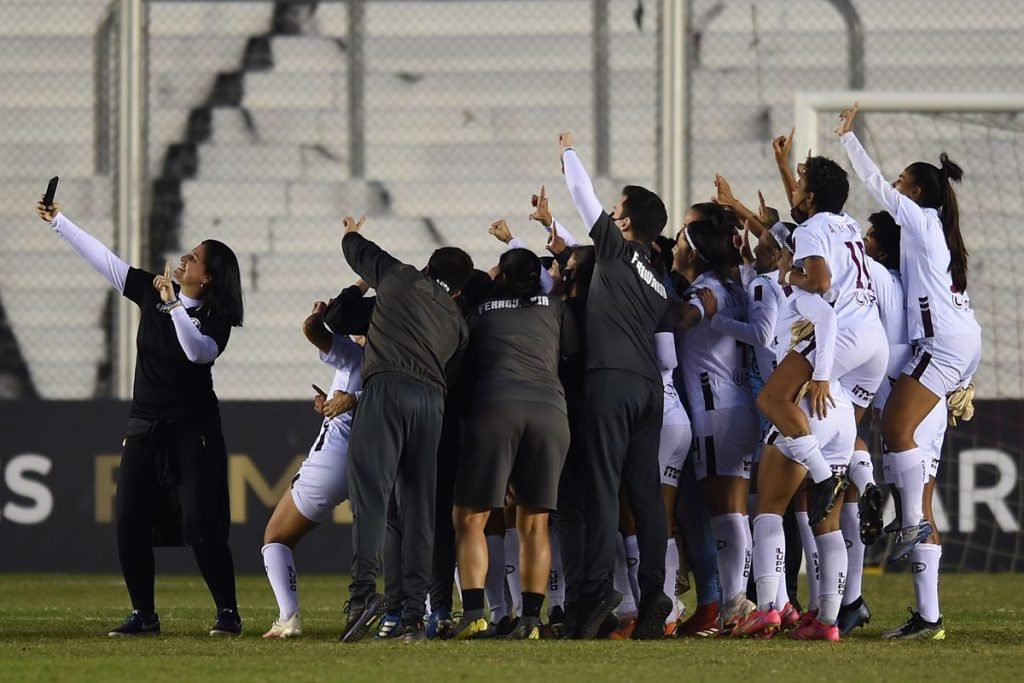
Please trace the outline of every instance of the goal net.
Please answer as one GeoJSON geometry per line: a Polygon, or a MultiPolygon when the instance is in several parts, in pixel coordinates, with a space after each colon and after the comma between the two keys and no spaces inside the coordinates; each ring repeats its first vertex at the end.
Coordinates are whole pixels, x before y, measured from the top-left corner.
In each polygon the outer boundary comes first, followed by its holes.
{"type": "Polygon", "coordinates": [[[858,101],[857,134],[888,180],[894,179],[911,162],[922,160],[937,164],[942,151],[964,168],[964,179],[957,189],[964,238],[970,252],[968,282],[972,305],[983,331],[983,359],[975,378],[978,414],[974,421],[949,430],[938,479],[939,524],[945,534],[943,563],[946,568],[1003,570],[1024,568],[1024,543],[1020,538],[1024,491],[1020,483],[1024,437],[1024,267],[1024,96],[997,94],[937,94],[843,92],[797,95],[794,154],[803,155],[809,149],[838,161],[850,174],[850,196],[846,210],[866,227],[868,215],[881,209],[855,176],[835,133],[839,112],[858,101]]]}

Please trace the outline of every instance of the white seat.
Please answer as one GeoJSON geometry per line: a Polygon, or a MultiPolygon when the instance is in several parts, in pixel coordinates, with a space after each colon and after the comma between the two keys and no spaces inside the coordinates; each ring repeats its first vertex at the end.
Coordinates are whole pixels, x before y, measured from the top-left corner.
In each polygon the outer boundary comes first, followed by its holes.
{"type": "Polygon", "coordinates": [[[505,0],[499,3],[482,0],[452,3],[446,2],[417,2],[407,0],[400,2],[368,3],[366,9],[366,32],[370,37],[387,36],[446,35],[456,39],[470,36],[531,35],[563,35],[568,33],[591,34],[591,3],[586,0],[569,0],[550,6],[546,15],[538,16],[539,6],[527,0],[505,0]]]}
{"type": "Polygon", "coordinates": [[[179,36],[224,35],[247,36],[265,34],[270,29],[272,5],[268,3],[230,2],[219,2],[213,3],[195,0],[190,2],[154,3],[149,7],[149,31],[152,36],[175,35],[179,36]]]}
{"type": "Polygon", "coordinates": [[[306,36],[275,36],[271,43],[274,69],[274,73],[294,73],[303,75],[326,72],[347,72],[349,65],[347,52],[336,42],[329,38],[306,36]]]}
{"type": "Polygon", "coordinates": [[[337,106],[346,107],[348,100],[347,71],[341,71],[326,73],[280,73],[275,70],[264,72],[251,72],[245,75],[244,87],[243,106],[255,108],[264,107],[279,109],[325,109],[337,106]]]}

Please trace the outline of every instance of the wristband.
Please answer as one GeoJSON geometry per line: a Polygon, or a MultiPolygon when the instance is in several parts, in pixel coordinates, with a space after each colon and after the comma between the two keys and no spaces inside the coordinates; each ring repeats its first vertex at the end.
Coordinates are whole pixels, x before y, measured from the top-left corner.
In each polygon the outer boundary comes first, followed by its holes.
{"type": "Polygon", "coordinates": [[[180,298],[176,298],[168,302],[157,304],[157,309],[162,313],[168,313],[176,307],[182,304],[180,298]]]}
{"type": "Polygon", "coordinates": [[[786,285],[791,285],[791,280],[792,270],[788,270],[790,271],[787,271],[784,277],[784,281],[786,285]]]}

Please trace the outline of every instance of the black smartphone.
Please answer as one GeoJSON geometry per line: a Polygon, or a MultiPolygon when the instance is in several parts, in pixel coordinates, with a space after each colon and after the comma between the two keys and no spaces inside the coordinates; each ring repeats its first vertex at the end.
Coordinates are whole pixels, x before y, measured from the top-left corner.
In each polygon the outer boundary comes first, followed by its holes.
{"type": "Polygon", "coordinates": [[[44,207],[48,209],[52,207],[59,179],[56,175],[55,177],[51,178],[48,184],[43,201],[44,207]]]}
{"type": "Polygon", "coordinates": [[[324,398],[327,398],[327,394],[319,387],[315,384],[311,385],[314,390],[318,394],[324,398]]]}

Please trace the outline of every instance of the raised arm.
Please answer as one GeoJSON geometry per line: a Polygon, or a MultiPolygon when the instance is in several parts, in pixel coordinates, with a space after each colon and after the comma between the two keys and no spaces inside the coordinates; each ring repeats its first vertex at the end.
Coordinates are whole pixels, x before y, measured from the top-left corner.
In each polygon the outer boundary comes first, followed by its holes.
{"type": "Polygon", "coordinates": [[[60,205],[56,203],[48,209],[39,201],[36,206],[36,212],[42,219],[50,224],[53,230],[71,246],[73,250],[108,281],[119,293],[124,293],[129,265],[113,253],[95,238],[77,226],[60,212],[60,205]]]}
{"type": "Polygon", "coordinates": [[[386,272],[401,263],[374,243],[366,239],[358,232],[365,220],[365,216],[357,222],[350,217],[344,218],[344,235],[342,239],[342,250],[347,262],[354,271],[372,287],[376,288],[386,272]]]}
{"type": "Polygon", "coordinates": [[[549,204],[546,194],[546,187],[542,184],[539,195],[532,195],[531,199],[534,210],[529,217],[530,219],[538,222],[549,232],[554,231],[564,242],[567,247],[576,247],[580,243],[571,233],[554,218],[550,211],[549,204]]]}
{"type": "Polygon", "coordinates": [[[788,136],[779,136],[772,140],[772,147],[778,171],[786,194],[787,199],[792,209],[792,195],[797,185],[797,181],[789,164],[790,153],[795,133],[795,127],[788,136]]]}
{"type": "Polygon", "coordinates": [[[595,245],[613,237],[602,234],[609,232],[615,232],[614,238],[620,241],[624,240],[619,232],[609,230],[609,225],[602,221],[598,221],[604,212],[600,202],[597,197],[590,179],[572,144],[572,137],[570,133],[564,133],[559,137],[562,148],[562,161],[567,187],[582,220],[590,233],[595,245]]]}
{"type": "Polygon", "coordinates": [[[872,197],[895,218],[896,222],[905,230],[911,230],[927,225],[927,220],[921,208],[913,201],[896,190],[882,175],[879,169],[863,147],[853,132],[846,132],[840,138],[840,142],[846,151],[854,170],[872,197]]]}
{"type": "Polygon", "coordinates": [[[727,180],[722,176],[716,173],[715,180],[716,193],[711,199],[716,203],[728,208],[739,216],[744,224],[749,223],[751,231],[758,237],[769,227],[761,222],[758,216],[735,197],[727,180]]]}
{"type": "Polygon", "coordinates": [[[307,340],[312,344],[323,354],[327,354],[331,351],[332,343],[332,337],[331,332],[324,325],[327,308],[327,304],[321,301],[318,301],[313,304],[312,312],[307,316],[302,325],[303,333],[307,340]]]}

